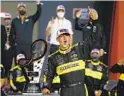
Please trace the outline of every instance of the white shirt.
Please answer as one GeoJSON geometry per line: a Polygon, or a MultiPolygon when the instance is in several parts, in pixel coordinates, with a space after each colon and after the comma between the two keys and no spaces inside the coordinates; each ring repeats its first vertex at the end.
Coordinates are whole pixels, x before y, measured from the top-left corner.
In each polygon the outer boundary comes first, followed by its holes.
{"type": "MultiPolygon", "coordinates": [[[[58,43],[56,39],[57,35],[57,31],[61,29],[68,29],[71,34],[73,34],[72,27],[72,25],[70,21],[65,18],[63,19],[61,24],[60,25],[59,21],[57,17],[54,22],[54,24],[52,28],[51,27],[51,31],[50,34],[51,32],[50,40],[50,44],[59,45],[59,41],[58,43]]],[[[50,20],[47,27],[48,29],[51,25],[51,21],[50,20]]]]}

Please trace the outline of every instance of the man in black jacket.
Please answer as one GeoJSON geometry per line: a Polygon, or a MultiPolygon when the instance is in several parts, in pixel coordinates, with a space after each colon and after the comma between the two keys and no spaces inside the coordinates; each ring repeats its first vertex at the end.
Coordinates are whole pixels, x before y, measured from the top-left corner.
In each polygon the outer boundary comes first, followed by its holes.
{"type": "Polygon", "coordinates": [[[60,96],[88,96],[86,89],[86,87],[84,83],[85,71],[85,62],[83,60],[83,54],[82,49],[83,45],[79,44],[78,43],[72,46],[71,45],[71,35],[68,29],[60,29],[62,30],[58,30],[57,39],[57,40],[60,44],[60,46],[58,50],[54,53],[50,55],[49,54],[48,65],[48,71],[46,77],[46,84],[44,84],[44,87],[42,91],[43,94],[49,94],[50,92],[52,81],[54,77],[56,74],[60,77],[60,81],[61,89],[60,96]]]}
{"type": "Polygon", "coordinates": [[[110,71],[113,73],[120,73],[119,81],[117,85],[117,96],[123,96],[124,94],[124,58],[122,61],[121,59],[118,63],[111,67],[110,71]]]}
{"type": "Polygon", "coordinates": [[[101,25],[98,20],[98,14],[96,10],[92,9],[89,7],[88,6],[89,16],[90,16],[89,21],[87,24],[79,24],[79,19],[81,15],[81,11],[83,10],[78,11],[76,14],[75,25],[75,29],[81,31],[83,31],[83,42],[85,42],[84,49],[84,53],[85,51],[84,56],[87,58],[85,59],[90,59],[90,52],[93,48],[97,48],[100,49],[101,56],[103,55],[106,41],[105,40],[105,36],[103,32],[103,29],[101,25]]]}
{"type": "Polygon", "coordinates": [[[29,58],[31,57],[30,50],[30,46],[32,42],[32,38],[33,30],[34,25],[39,18],[41,14],[41,7],[40,0],[36,0],[37,4],[37,11],[34,15],[30,16],[27,17],[26,14],[26,4],[22,3],[19,3],[17,7],[17,10],[19,14],[19,16],[17,16],[17,17],[13,19],[12,24],[12,29],[14,29],[14,33],[11,34],[15,35],[16,39],[17,46],[16,50],[16,54],[19,54],[21,52],[25,53],[26,57],[29,58]]]}
{"type": "Polygon", "coordinates": [[[12,18],[10,13],[6,13],[4,19],[4,23],[6,24],[2,25],[1,26],[1,56],[2,54],[1,59],[1,65],[2,63],[5,69],[5,73],[7,73],[5,75],[7,76],[11,67],[13,58],[14,56],[14,49],[13,40],[14,42],[13,37],[12,39],[10,33],[12,32],[11,25],[11,20],[12,18]]]}

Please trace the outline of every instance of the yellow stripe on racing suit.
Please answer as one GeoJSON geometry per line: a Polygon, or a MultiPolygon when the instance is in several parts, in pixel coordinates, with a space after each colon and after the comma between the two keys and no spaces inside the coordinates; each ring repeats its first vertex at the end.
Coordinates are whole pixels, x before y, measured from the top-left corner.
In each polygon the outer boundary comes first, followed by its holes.
{"type": "Polygon", "coordinates": [[[120,78],[119,79],[123,81],[124,81],[124,74],[120,74],[120,78]]]}
{"type": "Polygon", "coordinates": [[[85,75],[88,76],[93,77],[93,78],[101,80],[103,74],[100,72],[92,70],[88,68],[86,68],[85,71],[85,75]]]}
{"type": "Polygon", "coordinates": [[[79,70],[85,69],[85,62],[83,60],[79,60],[77,61],[71,62],[61,65],[56,68],[56,73],[59,75],[67,74],[68,73],[79,70]]]}
{"type": "MultiPolygon", "coordinates": [[[[55,76],[52,82],[53,83],[60,83],[60,79],[59,76],[55,76]]],[[[46,82],[46,76],[44,74],[43,82],[46,82]]]]}

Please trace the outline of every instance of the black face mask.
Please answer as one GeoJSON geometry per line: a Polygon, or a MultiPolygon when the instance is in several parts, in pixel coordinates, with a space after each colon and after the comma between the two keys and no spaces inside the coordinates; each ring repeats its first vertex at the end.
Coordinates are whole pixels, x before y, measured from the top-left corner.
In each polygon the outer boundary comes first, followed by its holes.
{"type": "Polygon", "coordinates": [[[95,56],[93,56],[91,57],[94,62],[98,62],[99,61],[99,57],[95,56]]]}
{"type": "Polygon", "coordinates": [[[11,29],[9,28],[5,29],[8,31],[11,29]]]}
{"type": "Polygon", "coordinates": [[[25,15],[26,13],[26,11],[22,10],[20,10],[19,13],[21,15],[25,15]]]}

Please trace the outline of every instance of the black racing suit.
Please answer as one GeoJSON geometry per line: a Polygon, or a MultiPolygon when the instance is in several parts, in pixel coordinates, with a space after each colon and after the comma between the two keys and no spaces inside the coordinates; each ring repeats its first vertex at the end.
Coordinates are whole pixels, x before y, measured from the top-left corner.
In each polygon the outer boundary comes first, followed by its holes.
{"type": "Polygon", "coordinates": [[[117,64],[115,64],[115,65],[111,67],[110,71],[113,73],[120,73],[120,76],[119,81],[117,85],[117,96],[123,96],[124,94],[124,65],[121,66],[117,64]]]}
{"type": "Polygon", "coordinates": [[[89,21],[87,24],[79,24],[79,20],[77,17],[75,20],[75,29],[81,31],[82,31],[83,37],[82,42],[86,42],[84,44],[84,55],[87,60],[90,59],[90,53],[93,48],[104,49],[106,44],[105,35],[103,31],[103,27],[101,25],[98,20],[92,21],[92,25],[89,21]]]}
{"type": "MultiPolygon", "coordinates": [[[[59,93],[60,87],[60,80],[59,76],[55,76],[52,82],[51,89],[50,91],[53,92],[58,91],[59,93]]],[[[43,82],[46,83],[46,77],[48,70],[48,65],[47,63],[46,69],[44,71],[44,75],[43,80],[44,78],[43,82]]]]}
{"type": "Polygon", "coordinates": [[[86,79],[85,77],[86,81],[86,84],[88,88],[88,90],[89,96],[95,96],[95,91],[100,90],[102,90],[102,95],[100,96],[107,96],[108,95],[106,91],[104,89],[104,85],[107,83],[108,79],[108,67],[106,65],[99,61],[95,62],[94,62],[91,60],[87,60],[86,63],[86,67],[85,71],[86,79]]]}
{"type": "Polygon", "coordinates": [[[48,63],[48,71],[46,81],[47,83],[43,86],[46,88],[50,89],[51,87],[52,81],[54,77],[56,74],[60,76],[60,81],[61,89],[60,96],[86,96],[88,95],[86,91],[86,87],[84,83],[85,77],[84,79],[85,75],[85,62],[83,61],[83,57],[82,46],[80,44],[76,44],[70,48],[68,49],[70,50],[63,51],[59,49],[59,50],[49,56],[48,63]]]}
{"type": "Polygon", "coordinates": [[[1,85],[0,83],[1,87],[0,85],[1,89],[0,87],[1,92],[1,96],[6,96],[2,89],[2,88],[4,85],[6,76],[5,75],[5,69],[3,65],[1,63],[0,66],[0,81],[1,85]]]}
{"type": "Polygon", "coordinates": [[[23,52],[28,59],[31,57],[30,46],[32,42],[32,37],[34,25],[39,18],[40,18],[41,12],[41,4],[38,4],[37,6],[37,10],[35,14],[31,16],[26,17],[25,16],[24,21],[21,21],[20,17],[17,17],[12,20],[12,29],[14,30],[13,33],[10,33],[15,37],[17,45],[16,51],[16,54],[22,53],[23,52]]]}
{"type": "Polygon", "coordinates": [[[30,79],[30,78],[26,77],[25,72],[24,74],[25,70],[17,65],[18,66],[13,66],[15,67],[11,68],[10,73],[10,84],[11,88],[14,92],[23,91],[23,89],[25,85],[27,82],[27,78],[30,79]]]}

